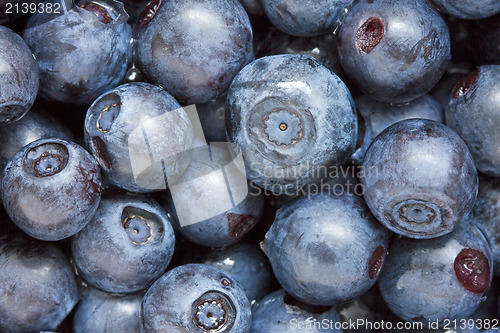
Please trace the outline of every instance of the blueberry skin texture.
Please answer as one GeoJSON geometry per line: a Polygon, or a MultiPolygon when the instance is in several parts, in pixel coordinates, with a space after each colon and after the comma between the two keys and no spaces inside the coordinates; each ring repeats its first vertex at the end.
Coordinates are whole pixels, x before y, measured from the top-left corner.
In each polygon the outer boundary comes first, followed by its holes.
{"type": "Polygon", "coordinates": [[[203,333],[209,331],[241,333],[248,332],[251,324],[251,314],[250,305],[243,289],[232,277],[222,270],[204,264],[190,264],[177,267],[169,271],[156,281],[149,289],[143,299],[141,311],[141,333],[163,332],[176,333],[203,333]]]}
{"type": "Polygon", "coordinates": [[[145,9],[137,26],[137,38],[135,44],[134,62],[149,82],[160,85],[173,95],[182,104],[205,103],[222,94],[227,90],[231,82],[241,68],[253,59],[252,30],[248,16],[241,4],[236,0],[178,0],[160,1],[156,0],[145,9]]]}
{"type": "Polygon", "coordinates": [[[101,95],[88,109],[85,119],[84,132],[85,140],[92,154],[97,159],[105,177],[110,183],[122,189],[133,192],[145,193],[165,189],[168,182],[174,181],[184,173],[190,162],[190,155],[185,153],[189,151],[193,144],[193,129],[188,116],[178,103],[169,93],[154,85],[146,83],[129,83],[120,86],[101,95]]]}
{"type": "Polygon", "coordinates": [[[90,105],[94,99],[106,91],[115,87],[122,81],[131,62],[132,57],[131,38],[131,28],[127,23],[128,16],[121,2],[113,0],[99,0],[97,1],[81,1],[78,6],[73,7],[63,14],[51,19],[46,13],[36,13],[32,15],[23,34],[23,38],[35,54],[40,74],[40,95],[49,101],[85,105],[90,105]]]}
{"type": "Polygon", "coordinates": [[[112,332],[135,333],[140,332],[140,309],[144,292],[128,295],[122,295],[106,293],[90,287],[86,294],[82,299],[77,308],[73,320],[73,333],[101,333],[112,332]]]}
{"type": "Polygon", "coordinates": [[[37,140],[26,146],[14,156],[6,166],[2,181],[2,197],[4,206],[8,215],[17,226],[29,235],[35,238],[47,241],[57,241],[72,236],[86,226],[96,211],[101,197],[101,178],[100,169],[94,158],[82,147],[72,142],[54,138],[37,140]]]}
{"type": "Polygon", "coordinates": [[[330,32],[332,32],[339,23],[347,8],[351,6],[354,0],[308,0],[298,1],[276,0],[262,0],[262,4],[267,15],[271,22],[280,30],[287,34],[297,36],[314,36],[330,32]]]}
{"type": "Polygon", "coordinates": [[[296,330],[306,333],[317,333],[321,332],[334,333],[340,333],[344,331],[330,327],[340,322],[337,312],[335,308],[310,306],[294,299],[288,295],[284,290],[280,289],[268,295],[256,305],[252,312],[253,318],[250,333],[286,333],[296,330]],[[311,326],[321,324],[324,320],[328,321],[329,327],[328,329],[311,326]],[[303,325],[312,325],[309,327],[299,328],[298,324],[303,325]]]}
{"type": "Polygon", "coordinates": [[[91,222],[72,239],[72,251],[74,262],[84,280],[101,290],[113,293],[132,293],[149,287],[166,269],[171,259],[175,243],[175,238],[170,219],[160,205],[153,199],[148,196],[136,194],[116,194],[103,197],[99,206],[91,222]]]}
{"type": "Polygon", "coordinates": [[[442,123],[444,122],[444,110],[440,103],[430,96],[426,94],[404,105],[393,105],[384,103],[373,99],[365,95],[358,98],[354,101],[358,112],[358,116],[362,118],[362,122],[360,122],[360,129],[358,132],[358,147],[351,157],[352,161],[357,165],[361,165],[367,149],[376,136],[381,133],[384,129],[397,122],[406,119],[420,118],[433,120],[442,123]]]}
{"type": "Polygon", "coordinates": [[[380,222],[392,231],[411,238],[435,238],[451,232],[472,209],[477,196],[478,180],[477,171],[466,145],[456,133],[444,125],[428,119],[409,119],[400,121],[386,129],[375,138],[366,153],[362,167],[366,172],[360,180],[365,187],[364,197],[371,211],[380,222]]]}
{"type": "Polygon", "coordinates": [[[353,100],[346,86],[336,75],[311,57],[293,54],[270,56],[257,59],[242,70],[232,83],[228,93],[226,108],[226,119],[228,138],[240,148],[245,162],[247,178],[263,188],[277,194],[295,194],[300,187],[312,183],[319,183],[323,175],[317,170],[343,165],[354,151],[357,134],[357,122],[353,100]]]}
{"type": "Polygon", "coordinates": [[[2,278],[2,283],[0,287],[0,330],[4,332],[37,332],[43,330],[54,331],[77,303],[79,299],[78,290],[73,270],[62,251],[55,245],[35,240],[21,233],[0,235],[0,274],[2,278]]]}
{"type": "Polygon", "coordinates": [[[352,6],[351,10],[344,20],[339,31],[339,51],[340,59],[343,69],[355,82],[364,93],[380,101],[390,103],[404,103],[414,99],[426,93],[438,82],[445,71],[450,58],[450,37],[446,23],[437,12],[425,0],[360,0],[352,6]]]}
{"type": "Polygon", "coordinates": [[[490,248],[482,233],[474,225],[464,222],[454,232],[442,237],[429,240],[419,240],[400,237],[391,241],[390,254],[378,281],[379,287],[384,300],[392,311],[401,318],[408,321],[420,321],[425,322],[439,320],[442,326],[442,321],[447,318],[452,320],[469,316],[474,312],[485,298],[484,296],[492,280],[492,264],[490,248]]]}
{"type": "Polygon", "coordinates": [[[223,270],[233,277],[242,287],[245,291],[247,297],[252,304],[270,293],[274,282],[273,277],[272,269],[267,258],[257,245],[249,242],[241,242],[231,246],[220,248],[214,248],[207,252],[199,248],[195,248],[196,253],[187,252],[185,259],[186,263],[200,263],[212,266],[223,270]]]}
{"type": "Polygon", "coordinates": [[[30,143],[39,139],[46,138],[57,138],[72,142],[76,139],[65,125],[55,119],[47,113],[42,111],[37,107],[33,107],[25,116],[18,121],[0,126],[0,169],[3,170],[8,161],[10,161],[15,154],[25,146],[30,143]]]}
{"type": "Polygon", "coordinates": [[[270,260],[275,275],[284,290],[298,300],[313,305],[335,305],[362,295],[375,283],[386,256],[388,233],[373,217],[361,198],[353,195],[331,196],[324,193],[298,199],[279,209],[275,220],[260,246],[270,260]]]}
{"type": "Polygon", "coordinates": [[[492,255],[494,263],[495,275],[500,276],[500,179],[480,174],[478,196],[471,215],[473,216],[472,221],[483,233],[488,241],[492,251],[492,255]]]}
{"type": "Polygon", "coordinates": [[[39,87],[39,74],[33,54],[22,38],[10,29],[0,25],[0,60],[2,63],[2,71],[0,75],[0,114],[0,123],[6,123],[18,120],[26,114],[33,104],[37,95],[39,87]]]}
{"type": "Polygon", "coordinates": [[[444,12],[463,19],[474,20],[485,18],[493,15],[500,12],[500,3],[495,0],[484,0],[480,1],[472,0],[432,0],[436,6],[437,6],[444,12]]]}
{"type": "Polygon", "coordinates": [[[453,89],[445,113],[446,124],[459,134],[466,143],[474,159],[477,169],[482,172],[496,177],[500,176],[500,152],[498,149],[500,142],[500,131],[497,130],[500,126],[500,113],[497,111],[500,106],[500,102],[497,97],[500,92],[500,65],[487,65],[478,67],[458,82],[453,89]]]}

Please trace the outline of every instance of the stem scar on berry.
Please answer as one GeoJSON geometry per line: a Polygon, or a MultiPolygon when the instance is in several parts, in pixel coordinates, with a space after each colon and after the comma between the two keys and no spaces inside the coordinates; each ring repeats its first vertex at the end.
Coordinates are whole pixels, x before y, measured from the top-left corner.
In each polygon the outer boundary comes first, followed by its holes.
{"type": "Polygon", "coordinates": [[[113,20],[106,9],[102,6],[96,3],[92,2],[86,2],[81,5],[80,4],[80,8],[84,9],[96,15],[99,20],[104,24],[108,24],[112,22],[113,20]]]}
{"type": "Polygon", "coordinates": [[[453,98],[458,98],[467,94],[469,90],[470,90],[477,80],[479,75],[479,73],[478,69],[475,69],[467,75],[460,80],[454,87],[452,91],[452,94],[453,98]]]}
{"type": "Polygon", "coordinates": [[[464,288],[473,293],[482,294],[484,295],[487,291],[490,285],[490,272],[491,274],[490,265],[487,256],[482,253],[482,252],[475,249],[465,248],[456,257],[454,263],[454,270],[457,278],[464,288]]]}
{"type": "Polygon", "coordinates": [[[163,0],[151,0],[141,14],[139,20],[139,24],[144,25],[150,22],[156,15],[156,14],[163,4],[163,0]]]}
{"type": "Polygon", "coordinates": [[[357,49],[359,53],[363,52],[365,53],[369,53],[379,44],[382,39],[384,35],[384,27],[383,23],[379,18],[371,17],[363,23],[356,33],[355,40],[357,49]]]}

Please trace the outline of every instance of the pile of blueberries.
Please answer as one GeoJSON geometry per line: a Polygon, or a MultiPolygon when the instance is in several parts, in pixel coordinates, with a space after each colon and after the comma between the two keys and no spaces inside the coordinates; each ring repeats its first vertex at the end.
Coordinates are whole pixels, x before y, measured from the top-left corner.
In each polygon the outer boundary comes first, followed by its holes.
{"type": "Polygon", "coordinates": [[[498,332],[500,324],[500,0],[104,0],[0,0],[0,155],[2,208],[0,212],[0,332],[234,333],[329,332],[498,332]]]}

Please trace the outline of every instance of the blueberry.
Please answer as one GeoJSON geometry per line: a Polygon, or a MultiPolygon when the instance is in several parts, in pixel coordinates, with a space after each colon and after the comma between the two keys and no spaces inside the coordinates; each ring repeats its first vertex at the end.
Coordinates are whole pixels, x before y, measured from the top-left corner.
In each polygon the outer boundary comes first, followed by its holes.
{"type": "Polygon", "coordinates": [[[432,0],[432,2],[440,8],[444,12],[455,16],[464,19],[474,20],[488,17],[500,12],[500,3],[496,0],[469,1],[459,0],[432,0]]]}
{"type": "Polygon", "coordinates": [[[154,200],[148,196],[136,194],[111,194],[103,198],[91,222],[72,239],[72,251],[74,262],[85,281],[102,290],[115,293],[132,293],[149,287],[166,269],[173,254],[175,239],[170,219],[160,205],[154,200]]]}
{"type": "Polygon", "coordinates": [[[15,122],[0,126],[0,169],[3,170],[7,162],[11,160],[14,155],[25,146],[30,143],[39,139],[46,138],[56,138],[63,139],[67,141],[74,141],[74,137],[65,125],[37,107],[33,107],[27,115],[15,122]]]}
{"type": "Polygon", "coordinates": [[[364,93],[380,101],[391,103],[404,103],[417,98],[430,90],[439,80],[445,71],[450,57],[450,38],[448,29],[445,22],[435,10],[424,0],[360,0],[353,5],[352,9],[345,18],[339,30],[339,53],[342,66],[345,71],[356,83],[364,93]]]}
{"type": "Polygon", "coordinates": [[[0,76],[0,123],[8,123],[19,119],[25,115],[34,103],[39,87],[39,74],[33,54],[22,38],[7,27],[0,26],[0,59],[2,66],[2,70],[0,76]]]}
{"type": "Polygon", "coordinates": [[[243,175],[234,167],[235,161],[229,152],[228,143],[212,143],[209,150],[204,147],[193,150],[193,159],[189,167],[177,183],[171,186],[170,193],[165,193],[165,209],[174,215],[174,225],[185,238],[200,245],[212,247],[228,246],[236,243],[255,227],[260,220],[264,210],[264,198],[259,188],[252,184],[248,185],[243,175]]]}
{"type": "Polygon", "coordinates": [[[55,330],[76,304],[79,299],[78,290],[73,270],[62,251],[55,245],[35,240],[21,233],[16,234],[8,234],[0,236],[0,276],[2,276],[2,282],[0,286],[0,331],[5,332],[37,332],[43,330],[55,330]]]}
{"type": "Polygon", "coordinates": [[[224,93],[239,70],[253,58],[252,31],[249,19],[244,9],[237,0],[154,0],[147,7],[142,14],[137,27],[137,39],[135,43],[135,63],[149,81],[163,87],[184,105],[195,103],[205,103],[224,93]]]}
{"type": "Polygon", "coordinates": [[[335,325],[340,325],[340,321],[336,309],[322,306],[311,306],[294,299],[282,290],[278,290],[264,297],[255,307],[252,312],[253,314],[252,325],[250,331],[252,333],[284,333],[297,330],[297,331],[309,333],[317,333],[322,332],[335,333],[342,332],[342,329],[335,329],[335,325]]]}
{"type": "Polygon", "coordinates": [[[157,280],[149,289],[143,299],[141,313],[142,326],[140,332],[147,333],[163,332],[176,333],[182,333],[186,332],[199,333],[207,332],[244,333],[249,331],[251,320],[251,314],[250,305],[243,289],[236,281],[222,270],[210,266],[199,264],[189,264],[174,268],[157,280]]]}
{"type": "Polygon", "coordinates": [[[472,212],[473,217],[472,221],[476,223],[478,228],[481,230],[487,239],[491,247],[495,271],[495,275],[500,275],[500,179],[483,175],[480,175],[479,180],[479,187],[478,196],[472,212]]]}
{"type": "Polygon", "coordinates": [[[446,108],[446,124],[454,130],[463,138],[470,150],[477,168],[483,172],[495,176],[500,176],[500,151],[498,148],[500,144],[500,131],[497,130],[500,126],[500,113],[497,111],[500,106],[500,101],[497,97],[500,92],[500,65],[487,65],[479,67],[460,80],[455,86],[452,91],[449,102],[446,108]]]}
{"type": "Polygon", "coordinates": [[[268,17],[275,26],[282,31],[290,35],[299,36],[313,36],[335,31],[334,30],[339,23],[341,18],[354,1],[352,0],[323,0],[301,1],[273,0],[262,0],[262,4],[268,17]]]}
{"type": "Polygon", "coordinates": [[[313,37],[297,37],[288,35],[276,29],[269,29],[269,31],[256,49],[256,57],[284,54],[303,54],[314,58],[338,75],[342,73],[338,51],[338,39],[336,35],[329,33],[313,37]]]}
{"type": "Polygon", "coordinates": [[[364,176],[360,179],[365,188],[365,199],[375,217],[385,226],[395,232],[411,238],[434,238],[451,232],[471,210],[477,196],[478,177],[472,158],[465,144],[456,133],[444,125],[428,119],[409,119],[400,121],[386,129],[376,137],[366,153],[363,164],[364,176]]]}
{"type": "MultiPolygon", "coordinates": [[[[47,100],[74,104],[89,105],[93,100],[106,91],[113,88],[119,84],[125,75],[131,61],[132,54],[131,43],[131,27],[126,23],[128,16],[121,2],[114,0],[80,0],[77,5],[70,8],[62,14],[49,20],[50,15],[43,12],[38,12],[32,15],[22,36],[35,54],[40,73],[41,89],[40,94],[47,100]]],[[[57,0],[49,0],[51,4],[57,0]]]]}
{"type": "Polygon", "coordinates": [[[60,139],[39,139],[26,146],[14,156],[5,168],[2,183],[2,199],[6,211],[15,224],[25,232],[34,238],[52,241],[67,238],[77,233],[88,223],[95,212],[99,203],[101,195],[101,176],[99,166],[92,156],[80,146],[74,143],[60,139]]]}
{"type": "Polygon", "coordinates": [[[377,101],[365,95],[360,97],[355,100],[356,108],[358,112],[358,116],[363,119],[360,122],[358,134],[358,146],[351,158],[358,165],[362,164],[364,156],[368,147],[376,136],[386,128],[400,120],[416,118],[421,118],[428,119],[443,123],[443,108],[435,99],[428,95],[425,95],[404,105],[392,105],[377,101]]]}
{"type": "Polygon", "coordinates": [[[268,294],[272,290],[273,278],[272,270],[266,256],[262,252],[257,245],[249,242],[242,242],[228,247],[218,248],[214,248],[208,251],[197,246],[192,250],[184,254],[184,263],[200,263],[212,266],[223,270],[232,276],[244,289],[248,299],[253,303],[261,299],[268,294]]]}
{"type": "Polygon", "coordinates": [[[241,150],[246,167],[247,177],[258,185],[272,192],[280,194],[295,194],[300,187],[312,183],[319,183],[321,178],[325,178],[329,167],[341,166],[345,163],[355,148],[357,132],[357,124],[353,100],[346,86],[336,75],[309,56],[295,54],[270,56],[258,59],[247,66],[241,71],[232,83],[228,95],[226,107],[226,120],[228,136],[241,150]]]}
{"type": "Polygon", "coordinates": [[[281,208],[277,212],[276,217],[261,246],[269,259],[276,277],[285,291],[298,300],[314,305],[332,305],[352,299],[363,294],[375,283],[386,256],[388,233],[373,217],[361,198],[353,195],[331,196],[324,193],[298,199],[281,208]]]}
{"type": "Polygon", "coordinates": [[[146,83],[128,83],[120,86],[101,95],[89,108],[85,120],[85,140],[91,152],[98,161],[107,180],[112,184],[120,188],[134,192],[150,192],[164,189],[169,181],[175,181],[186,169],[190,160],[190,154],[186,153],[190,150],[193,144],[193,130],[189,119],[186,113],[172,96],[159,87],[146,83]]]}
{"type": "Polygon", "coordinates": [[[390,254],[379,278],[379,287],[383,297],[392,311],[404,320],[425,322],[439,320],[442,326],[444,319],[454,319],[467,317],[474,312],[483,300],[492,280],[492,266],[491,253],[486,240],[479,229],[468,223],[462,223],[456,230],[446,236],[429,240],[408,239],[401,237],[394,239],[391,243],[390,254]]]}
{"type": "Polygon", "coordinates": [[[140,332],[140,308],[144,292],[126,295],[109,294],[90,287],[83,297],[76,310],[73,321],[73,333],[102,333],[111,332],[134,333],[140,332]]]}

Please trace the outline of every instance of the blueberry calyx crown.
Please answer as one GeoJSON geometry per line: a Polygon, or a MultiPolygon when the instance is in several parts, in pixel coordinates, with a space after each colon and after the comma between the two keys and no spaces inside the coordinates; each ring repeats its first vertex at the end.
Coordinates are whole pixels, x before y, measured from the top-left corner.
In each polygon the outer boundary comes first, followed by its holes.
{"type": "Polygon", "coordinates": [[[263,118],[264,131],[269,141],[280,146],[286,146],[294,144],[303,137],[303,129],[302,120],[299,114],[291,110],[280,109],[278,110],[273,110],[263,118]]]}
{"type": "Polygon", "coordinates": [[[213,300],[211,301],[206,301],[201,304],[197,306],[196,318],[196,322],[198,326],[200,326],[206,330],[215,330],[219,328],[223,325],[226,320],[226,309],[224,305],[221,301],[217,300],[213,300]]]}
{"type": "Polygon", "coordinates": [[[37,177],[47,177],[52,176],[62,171],[67,165],[69,157],[69,153],[67,147],[62,144],[56,143],[45,143],[40,145],[39,145],[32,148],[27,152],[24,158],[24,166],[29,170],[37,177]]]}
{"type": "Polygon", "coordinates": [[[384,34],[384,26],[381,20],[374,17],[372,17],[365,21],[361,27],[357,30],[355,38],[356,46],[359,52],[370,53],[380,42],[384,34]]]}
{"type": "Polygon", "coordinates": [[[399,207],[399,215],[400,219],[406,223],[410,223],[414,224],[425,225],[429,224],[433,222],[437,216],[436,212],[433,208],[428,206],[423,203],[417,202],[404,204],[399,207]]]}
{"type": "Polygon", "coordinates": [[[479,72],[477,68],[470,73],[461,79],[454,87],[452,91],[452,94],[453,98],[458,98],[467,94],[469,90],[470,90],[477,80],[479,75],[479,72]]]}
{"type": "Polygon", "coordinates": [[[207,292],[197,299],[193,304],[193,311],[192,320],[196,327],[207,332],[230,332],[231,328],[233,327],[236,316],[236,310],[234,305],[228,296],[221,292],[213,290],[207,292]]]}
{"type": "Polygon", "coordinates": [[[122,225],[129,237],[133,244],[137,245],[141,245],[145,244],[149,242],[152,236],[152,231],[151,226],[147,220],[143,217],[139,215],[130,215],[123,218],[122,225]]]}
{"type": "Polygon", "coordinates": [[[121,103],[114,103],[109,105],[101,111],[97,120],[96,125],[99,131],[105,133],[109,132],[111,128],[114,121],[118,115],[120,111],[120,109],[121,103]]]}

